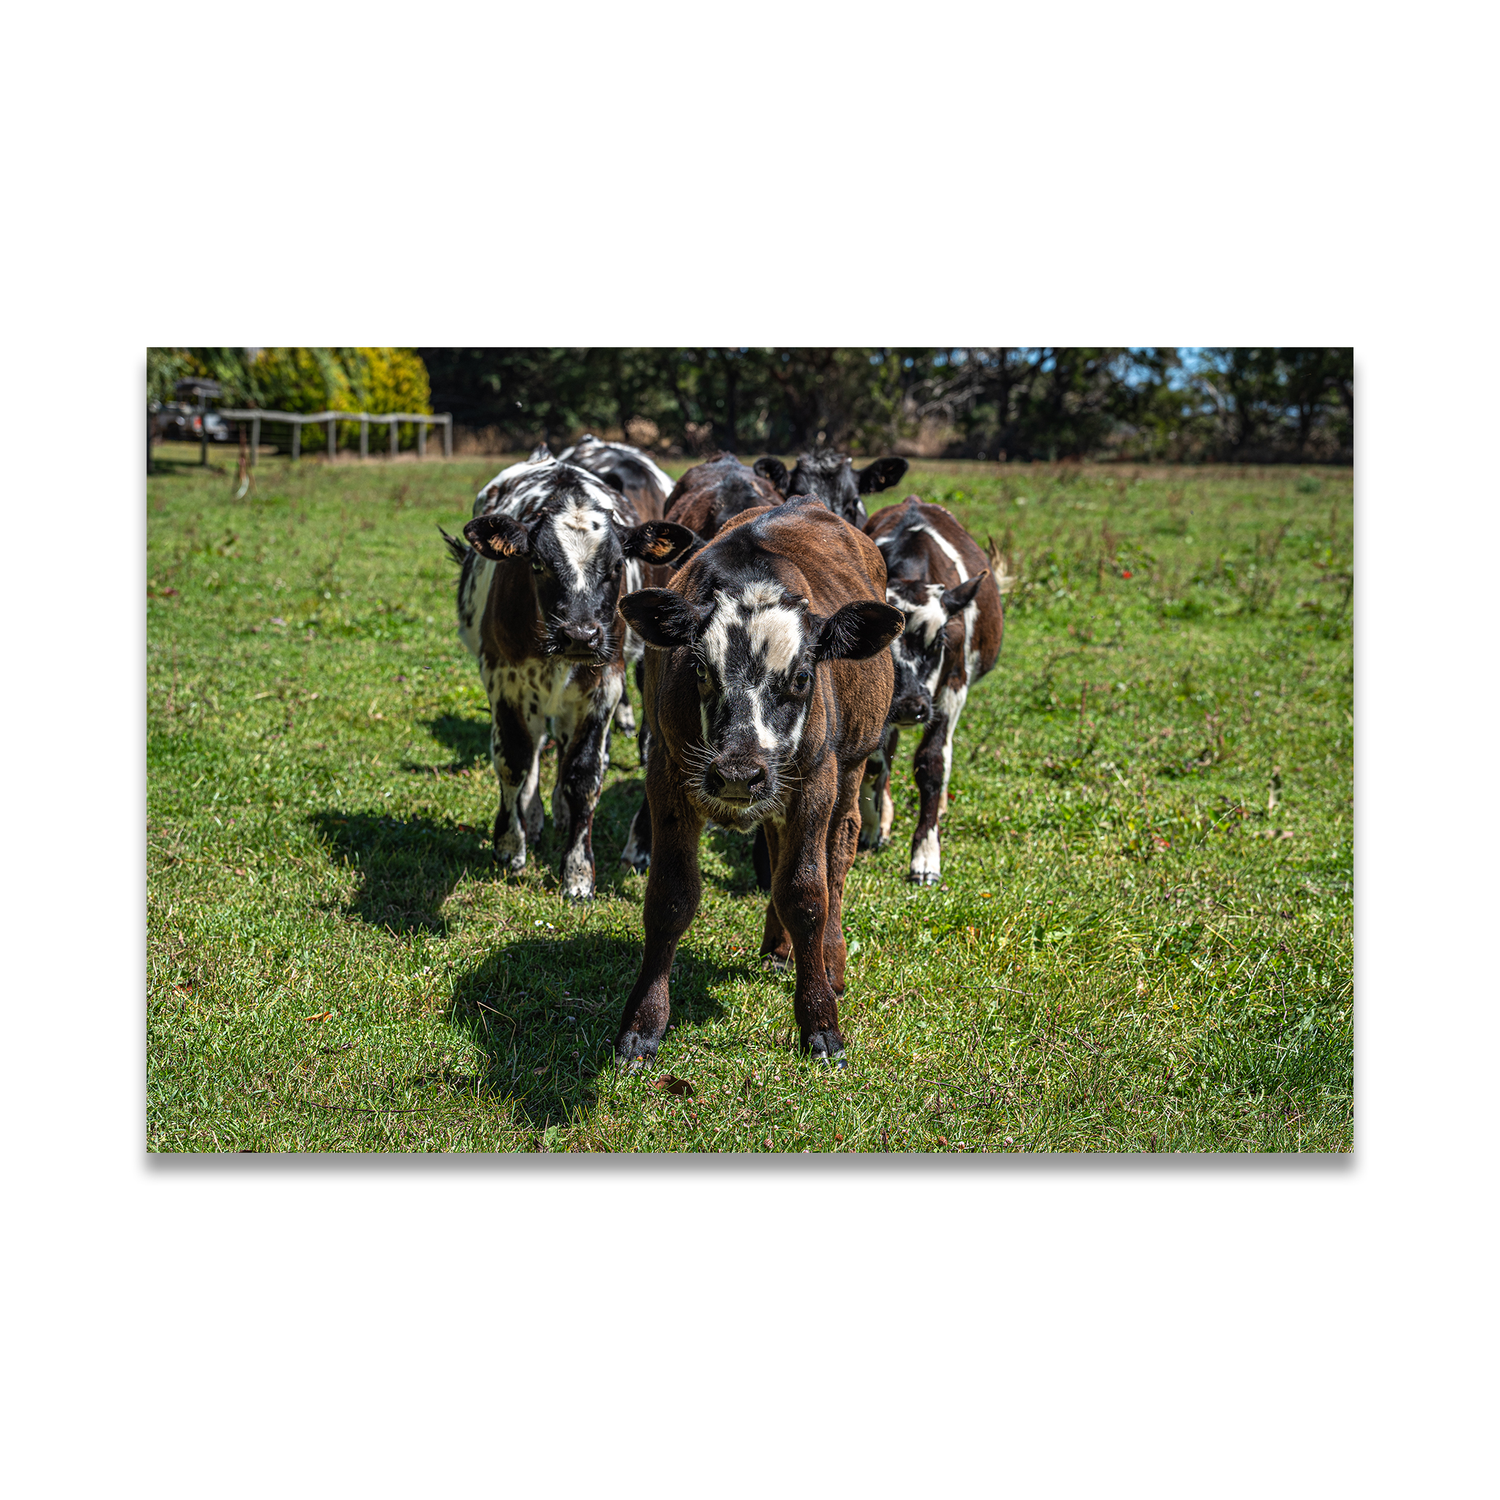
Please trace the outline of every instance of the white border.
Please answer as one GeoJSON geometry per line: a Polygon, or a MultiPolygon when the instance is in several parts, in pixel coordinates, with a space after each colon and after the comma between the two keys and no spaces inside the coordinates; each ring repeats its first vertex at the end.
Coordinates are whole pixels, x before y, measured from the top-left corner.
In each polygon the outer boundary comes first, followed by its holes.
{"type": "Polygon", "coordinates": [[[346,13],[275,2],[233,18],[80,8],[19,19],[9,282],[19,324],[4,379],[16,430],[9,518],[11,941],[5,1105],[13,1157],[6,1256],[6,1469],[19,1494],[213,1496],[470,1492],[941,1493],[957,1488],[1051,1495],[1467,1494],[1478,1490],[1494,1320],[1490,1131],[1495,985],[1480,950],[1494,893],[1487,578],[1495,554],[1488,330],[1487,13],[1443,5],[1421,31],[1346,4],[1015,10],[773,3],[714,19],[697,6],[346,13]],[[1359,1151],[1353,1162],[1048,1162],[751,1170],[727,1164],[151,1163],[142,1158],[142,348],[242,336],[264,343],[1009,342],[1354,343],[1359,371],[1359,1151]]]}

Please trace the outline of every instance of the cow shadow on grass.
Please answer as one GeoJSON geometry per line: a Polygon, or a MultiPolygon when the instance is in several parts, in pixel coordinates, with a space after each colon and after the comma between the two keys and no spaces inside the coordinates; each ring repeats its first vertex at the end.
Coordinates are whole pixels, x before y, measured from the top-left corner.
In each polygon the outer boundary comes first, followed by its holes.
{"type": "MultiPolygon", "coordinates": [[[[419,1079],[417,1083],[512,1099],[517,1118],[538,1129],[563,1122],[596,1103],[600,1074],[613,1067],[613,1041],[642,957],[639,938],[586,933],[554,938],[524,936],[491,952],[480,964],[455,978],[447,1019],[449,1026],[472,1043],[480,1059],[478,1073],[419,1079]]],[[[724,1015],[712,989],[739,970],[687,945],[679,949],[672,976],[672,1029],[701,1025],[724,1015]]]]}
{"type": "Polygon", "coordinates": [[[447,931],[442,907],[464,873],[485,874],[493,868],[485,830],[422,818],[400,819],[362,813],[327,810],[313,814],[308,820],[333,862],[343,862],[358,871],[361,885],[349,909],[363,921],[398,933],[447,931]]]}
{"type": "Polygon", "coordinates": [[[488,718],[474,718],[447,713],[422,722],[436,740],[447,747],[455,757],[449,765],[435,768],[424,765],[408,765],[405,769],[426,771],[441,770],[456,772],[467,770],[477,764],[488,764],[490,760],[490,724],[488,718]]]}

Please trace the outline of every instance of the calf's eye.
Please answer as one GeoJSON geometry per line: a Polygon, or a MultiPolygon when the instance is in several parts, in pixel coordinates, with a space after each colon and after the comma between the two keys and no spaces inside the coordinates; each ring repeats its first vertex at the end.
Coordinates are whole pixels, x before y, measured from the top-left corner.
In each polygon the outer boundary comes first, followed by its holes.
{"type": "Polygon", "coordinates": [[[533,574],[540,575],[545,571],[543,565],[537,561],[533,561],[531,566],[533,574]]]}
{"type": "Polygon", "coordinates": [[[800,693],[806,690],[811,680],[811,673],[805,668],[799,670],[794,677],[793,682],[794,690],[800,693]]]}
{"type": "Polygon", "coordinates": [[[706,665],[700,661],[696,665],[696,669],[697,677],[700,682],[707,682],[709,674],[706,665]]]}

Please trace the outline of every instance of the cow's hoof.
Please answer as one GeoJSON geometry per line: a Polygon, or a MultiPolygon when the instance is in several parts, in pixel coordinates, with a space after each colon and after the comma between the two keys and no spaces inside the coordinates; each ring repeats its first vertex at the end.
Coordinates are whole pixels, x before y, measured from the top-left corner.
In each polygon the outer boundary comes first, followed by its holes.
{"type": "Polygon", "coordinates": [[[620,1035],[615,1044],[615,1062],[623,1072],[636,1072],[643,1070],[647,1063],[655,1059],[660,1039],[628,1029],[620,1035]]]}
{"type": "Polygon", "coordinates": [[[836,1028],[820,1031],[813,1031],[806,1034],[803,1039],[803,1048],[813,1059],[836,1068],[846,1068],[844,1041],[836,1028]]]}
{"type": "Polygon", "coordinates": [[[628,847],[621,854],[620,863],[622,867],[640,874],[647,874],[650,864],[650,852],[628,847]]]}
{"type": "Polygon", "coordinates": [[[930,886],[938,884],[942,878],[940,872],[911,869],[908,873],[907,880],[911,883],[924,886],[930,886]]]}

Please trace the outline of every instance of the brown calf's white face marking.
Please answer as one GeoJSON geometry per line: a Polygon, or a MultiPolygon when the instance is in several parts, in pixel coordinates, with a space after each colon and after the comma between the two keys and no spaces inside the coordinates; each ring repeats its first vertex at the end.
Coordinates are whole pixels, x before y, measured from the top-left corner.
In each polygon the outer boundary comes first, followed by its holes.
{"type": "Polygon", "coordinates": [[[775,582],[760,580],[748,584],[735,595],[719,590],[712,618],[702,634],[700,678],[717,689],[719,713],[711,713],[710,694],[700,704],[705,745],[713,742],[713,728],[727,729],[741,713],[747,714],[758,746],[767,751],[791,752],[799,745],[806,714],[805,693],[811,682],[812,662],[795,670],[811,644],[805,639],[806,601],[788,594],[775,582]]]}

